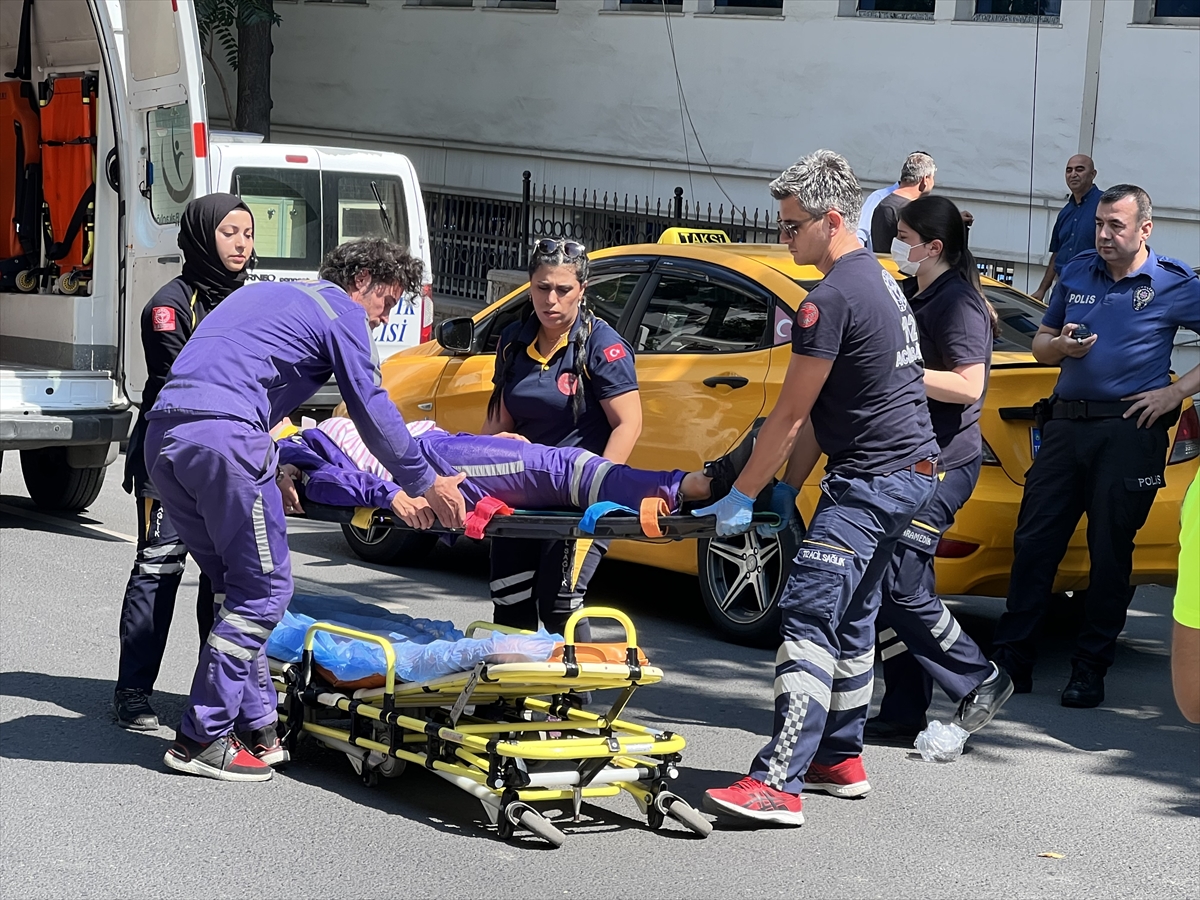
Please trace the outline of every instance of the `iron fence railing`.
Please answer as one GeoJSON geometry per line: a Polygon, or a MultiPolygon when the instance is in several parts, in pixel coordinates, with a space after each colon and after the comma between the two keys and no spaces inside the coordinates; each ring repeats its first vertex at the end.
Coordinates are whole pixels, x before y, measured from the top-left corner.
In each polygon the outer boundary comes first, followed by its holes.
{"type": "Polygon", "coordinates": [[[428,190],[424,194],[431,244],[434,292],[443,296],[482,302],[487,297],[487,278],[489,270],[524,268],[533,239],[543,237],[566,237],[582,242],[591,250],[627,244],[656,242],[668,227],[722,228],[734,242],[773,242],[778,232],[768,210],[706,205],[684,198],[682,187],[676,187],[672,197],[664,201],[644,196],[543,186],[537,191],[531,183],[531,172],[524,172],[520,201],[471,196],[428,190]]]}

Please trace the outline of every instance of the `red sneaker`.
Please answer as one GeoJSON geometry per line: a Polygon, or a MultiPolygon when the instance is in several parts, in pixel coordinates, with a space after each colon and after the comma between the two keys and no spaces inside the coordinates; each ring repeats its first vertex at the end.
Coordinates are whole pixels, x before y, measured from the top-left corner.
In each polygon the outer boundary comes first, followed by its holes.
{"type": "Polygon", "coordinates": [[[815,763],[810,764],[805,776],[805,790],[820,790],[838,798],[854,798],[863,796],[870,792],[871,788],[860,755],[831,766],[822,766],[815,763]]]}
{"type": "Polygon", "coordinates": [[[703,806],[713,813],[777,824],[798,826],[804,824],[801,795],[776,790],[753,778],[747,776],[727,789],[711,789],[705,792],[703,806]]]}
{"type": "Polygon", "coordinates": [[[232,733],[206,744],[197,742],[178,732],[176,740],[163,757],[165,765],[176,771],[203,776],[219,780],[244,782],[269,780],[273,773],[271,767],[248,751],[232,733]]]}

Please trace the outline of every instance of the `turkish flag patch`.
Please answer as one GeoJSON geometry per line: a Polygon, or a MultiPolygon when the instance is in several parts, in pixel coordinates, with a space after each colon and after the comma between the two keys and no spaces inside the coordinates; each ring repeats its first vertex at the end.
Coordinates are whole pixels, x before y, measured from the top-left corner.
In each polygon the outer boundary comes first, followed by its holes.
{"type": "Polygon", "coordinates": [[[815,304],[808,302],[803,302],[799,308],[798,322],[802,328],[809,328],[816,324],[819,318],[819,311],[815,304]]]}
{"type": "Polygon", "coordinates": [[[603,353],[606,360],[611,363],[626,357],[627,353],[624,344],[617,343],[603,349],[603,353]]]}
{"type": "Polygon", "coordinates": [[[153,330],[157,332],[176,331],[176,310],[171,307],[152,307],[152,314],[153,330]]]}

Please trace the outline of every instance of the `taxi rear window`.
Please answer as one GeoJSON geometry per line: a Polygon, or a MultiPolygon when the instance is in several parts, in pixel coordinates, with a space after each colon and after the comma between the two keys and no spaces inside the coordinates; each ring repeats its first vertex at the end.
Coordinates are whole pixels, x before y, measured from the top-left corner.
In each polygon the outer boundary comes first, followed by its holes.
{"type": "Polygon", "coordinates": [[[997,312],[1001,333],[993,341],[993,351],[1008,352],[1031,352],[1033,339],[1041,323],[1045,308],[1033,300],[1011,289],[986,284],[982,290],[997,312]]]}

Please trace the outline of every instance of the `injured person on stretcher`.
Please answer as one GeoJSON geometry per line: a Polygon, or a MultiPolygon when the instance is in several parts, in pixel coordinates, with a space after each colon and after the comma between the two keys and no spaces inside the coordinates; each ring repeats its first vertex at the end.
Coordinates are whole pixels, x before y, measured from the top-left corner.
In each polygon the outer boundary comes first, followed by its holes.
{"type": "MultiPolygon", "coordinates": [[[[488,496],[516,508],[582,510],[604,501],[636,509],[645,498],[660,498],[673,514],[687,504],[725,495],[737,476],[753,438],[699,472],[643,470],[617,464],[580,448],[543,446],[521,438],[448,433],[429,420],[408,423],[409,430],[426,459],[438,474],[464,473],[468,477],[459,485],[469,510],[488,496]]],[[[351,419],[334,417],[306,430],[286,433],[279,439],[280,485],[287,512],[303,512],[293,482],[300,481],[307,499],[331,506],[388,508],[412,528],[429,529],[436,520],[426,500],[407,496],[363,443],[351,419]]]]}

